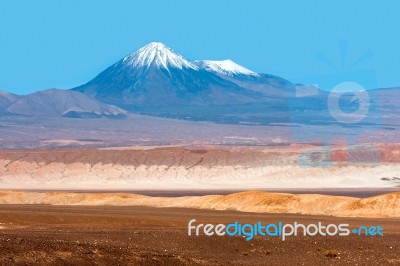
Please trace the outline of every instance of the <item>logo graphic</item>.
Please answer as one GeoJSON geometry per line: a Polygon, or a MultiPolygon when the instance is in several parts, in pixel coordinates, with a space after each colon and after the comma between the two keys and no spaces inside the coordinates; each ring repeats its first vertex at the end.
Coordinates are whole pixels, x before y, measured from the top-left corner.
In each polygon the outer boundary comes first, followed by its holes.
{"type": "Polygon", "coordinates": [[[317,60],[335,69],[334,73],[323,75],[302,78],[302,84],[296,85],[293,97],[289,97],[289,109],[292,126],[292,138],[297,142],[321,144],[319,149],[303,152],[299,157],[299,166],[306,168],[323,168],[332,166],[332,147],[335,142],[346,142],[348,161],[352,163],[371,163],[380,161],[380,153],[371,145],[360,145],[362,136],[380,129],[381,126],[377,93],[371,94],[369,89],[377,88],[375,71],[369,69],[355,70],[356,66],[372,56],[372,52],[369,50],[363,53],[360,57],[346,68],[347,41],[339,42],[341,67],[339,68],[322,53],[317,54],[317,60]],[[368,156],[356,156],[360,151],[368,156]],[[321,85],[314,84],[315,81],[320,81],[321,85]]]}
{"type": "Polygon", "coordinates": [[[361,226],[350,230],[350,224],[331,224],[325,225],[321,222],[306,225],[301,223],[295,222],[293,224],[280,222],[274,223],[265,223],[259,222],[252,224],[242,224],[236,221],[227,225],[223,224],[195,224],[197,219],[193,219],[188,222],[188,236],[197,236],[201,235],[212,236],[228,236],[232,237],[237,236],[243,236],[248,241],[252,240],[255,236],[266,237],[280,237],[284,241],[291,236],[314,236],[318,235],[323,236],[348,236],[352,233],[359,236],[383,236],[383,228],[380,226],[361,226]]]}

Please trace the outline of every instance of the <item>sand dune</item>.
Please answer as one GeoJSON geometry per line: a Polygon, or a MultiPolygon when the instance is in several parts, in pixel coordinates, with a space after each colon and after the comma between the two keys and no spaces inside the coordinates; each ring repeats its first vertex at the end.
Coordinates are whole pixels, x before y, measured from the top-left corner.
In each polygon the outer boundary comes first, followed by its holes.
{"type": "Polygon", "coordinates": [[[180,197],[153,197],[135,194],[119,193],[80,193],[58,192],[26,192],[4,191],[0,193],[0,204],[39,204],[62,205],[80,205],[97,206],[101,205],[120,206],[176,207],[202,209],[225,210],[234,210],[246,212],[271,213],[292,213],[314,215],[327,215],[343,217],[400,217],[400,192],[386,194],[374,197],[363,199],[348,197],[331,196],[314,194],[291,194],[259,192],[244,192],[225,195],[192,196],[180,197]]]}

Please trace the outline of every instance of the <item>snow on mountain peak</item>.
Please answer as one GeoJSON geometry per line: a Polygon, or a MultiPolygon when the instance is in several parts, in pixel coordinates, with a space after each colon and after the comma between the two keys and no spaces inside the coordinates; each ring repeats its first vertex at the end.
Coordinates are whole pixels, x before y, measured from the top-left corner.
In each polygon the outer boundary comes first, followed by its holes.
{"type": "Polygon", "coordinates": [[[198,68],[196,65],[190,62],[180,55],[176,53],[171,49],[162,43],[158,42],[152,42],[141,48],[132,54],[125,57],[123,60],[124,63],[135,67],[148,67],[152,64],[155,64],[157,66],[168,70],[169,67],[179,68],[177,69],[189,68],[197,70],[198,68]]]}
{"type": "Polygon", "coordinates": [[[233,75],[245,75],[258,76],[258,74],[242,66],[237,64],[228,58],[227,60],[217,61],[208,60],[198,61],[195,62],[198,66],[206,70],[217,73],[217,74],[228,75],[232,76],[233,75]]]}

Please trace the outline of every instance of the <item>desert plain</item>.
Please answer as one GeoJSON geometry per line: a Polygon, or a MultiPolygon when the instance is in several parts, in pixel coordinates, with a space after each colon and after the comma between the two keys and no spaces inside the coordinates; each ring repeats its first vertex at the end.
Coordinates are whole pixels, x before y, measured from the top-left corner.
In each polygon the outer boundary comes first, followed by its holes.
{"type": "Polygon", "coordinates": [[[375,145],[373,152],[364,146],[356,146],[350,155],[352,163],[345,147],[337,146],[330,155],[333,160],[329,168],[303,167],[299,164],[299,154],[308,154],[315,162],[323,161],[327,154],[320,146],[300,145],[243,147],[243,146],[182,145],[155,147],[87,148],[32,150],[4,150],[0,152],[0,264],[5,265],[225,265],[400,265],[400,145],[375,145]],[[297,236],[283,241],[279,238],[258,236],[248,242],[242,237],[188,236],[187,224],[192,219],[205,223],[228,223],[236,221],[247,223],[262,221],[269,222],[348,223],[352,226],[380,226],[384,228],[384,236],[361,236],[351,235],[347,237],[297,236]],[[380,160],[376,162],[376,150],[380,160]]]}

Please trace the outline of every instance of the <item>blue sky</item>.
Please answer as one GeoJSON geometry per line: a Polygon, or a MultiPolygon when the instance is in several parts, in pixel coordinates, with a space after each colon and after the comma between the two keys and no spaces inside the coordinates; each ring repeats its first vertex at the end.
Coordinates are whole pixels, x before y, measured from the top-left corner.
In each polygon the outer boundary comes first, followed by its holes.
{"type": "Polygon", "coordinates": [[[254,71],[277,75],[295,82],[310,82],[327,87],[343,78],[359,82],[368,87],[385,87],[400,86],[400,28],[400,1],[322,1],[234,1],[230,0],[174,1],[126,1],[36,0],[0,0],[0,88],[14,93],[23,94],[48,88],[72,88],[88,81],[115,61],[152,41],[161,41],[190,60],[201,59],[221,60],[229,58],[254,71]]]}

